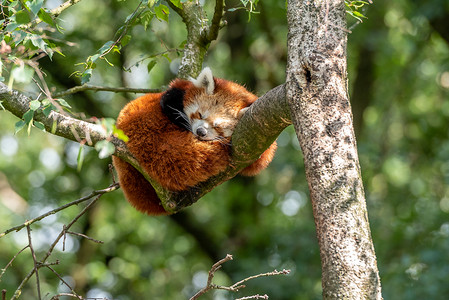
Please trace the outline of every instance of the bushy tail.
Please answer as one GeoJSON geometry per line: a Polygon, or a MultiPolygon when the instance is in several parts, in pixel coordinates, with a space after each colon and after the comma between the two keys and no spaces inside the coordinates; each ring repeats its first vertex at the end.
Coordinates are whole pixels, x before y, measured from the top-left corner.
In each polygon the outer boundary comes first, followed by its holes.
{"type": "Polygon", "coordinates": [[[259,159],[258,159],[253,163],[241,171],[240,174],[246,176],[255,176],[269,165],[273,158],[274,157],[277,146],[276,142],[275,142],[264,152],[263,152],[259,159]]]}

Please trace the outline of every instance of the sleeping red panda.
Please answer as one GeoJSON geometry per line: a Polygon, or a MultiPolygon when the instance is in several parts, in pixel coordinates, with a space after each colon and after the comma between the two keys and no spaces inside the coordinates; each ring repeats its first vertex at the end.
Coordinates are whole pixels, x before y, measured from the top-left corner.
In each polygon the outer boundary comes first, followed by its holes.
{"type": "MultiPolygon", "coordinates": [[[[232,133],[241,116],[258,97],[248,91],[240,85],[229,81],[213,77],[210,68],[205,68],[196,79],[185,80],[177,79],[171,82],[168,90],[162,93],[147,94],[132,101],[123,108],[117,120],[117,128],[122,129],[129,139],[126,145],[149,176],[165,188],[174,191],[183,191],[225,170],[230,162],[230,146],[232,133]]],[[[157,195],[150,183],[134,168],[129,164],[114,156],[113,162],[118,174],[120,184],[128,201],[138,210],[149,215],[158,215],[169,214],[163,208],[157,195]]],[[[242,170],[240,174],[248,176],[256,175],[272,161],[276,148],[275,141],[254,163],[242,170]]]]}

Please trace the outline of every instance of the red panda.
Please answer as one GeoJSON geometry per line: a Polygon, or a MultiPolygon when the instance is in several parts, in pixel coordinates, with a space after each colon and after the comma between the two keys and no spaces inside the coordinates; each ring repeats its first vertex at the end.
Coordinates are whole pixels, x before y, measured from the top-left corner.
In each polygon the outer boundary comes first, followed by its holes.
{"type": "MultiPolygon", "coordinates": [[[[225,170],[230,163],[231,135],[241,116],[258,97],[248,91],[241,85],[222,79],[214,78],[210,69],[206,67],[196,79],[191,78],[190,80],[176,79],[170,83],[168,90],[162,93],[147,94],[128,103],[121,111],[117,120],[117,128],[121,129],[129,138],[127,145],[130,152],[134,155],[148,175],[166,189],[174,191],[183,191],[225,170]]],[[[114,156],[113,162],[126,198],[136,209],[149,215],[160,215],[169,214],[163,208],[157,195],[150,183],[134,168],[129,164],[114,156]]],[[[276,148],[276,141],[253,163],[239,173],[248,176],[256,175],[272,161],[276,148]]]]}

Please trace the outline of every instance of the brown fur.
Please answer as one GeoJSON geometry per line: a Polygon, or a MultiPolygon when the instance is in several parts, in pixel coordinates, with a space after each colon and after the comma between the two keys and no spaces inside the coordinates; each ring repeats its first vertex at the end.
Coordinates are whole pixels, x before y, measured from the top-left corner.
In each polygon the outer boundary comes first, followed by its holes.
{"type": "MultiPolygon", "coordinates": [[[[225,143],[218,141],[201,141],[190,132],[175,125],[163,114],[160,104],[162,93],[144,95],[127,104],[121,111],[117,121],[117,127],[122,130],[129,138],[127,146],[148,174],[162,186],[167,189],[174,191],[180,191],[185,190],[225,170],[229,164],[230,147],[225,143]]],[[[127,199],[136,209],[149,215],[158,215],[167,214],[150,183],[135,169],[131,165],[114,156],[113,162],[117,171],[121,185],[127,199]]],[[[214,96],[219,97],[221,102],[227,99],[226,104],[229,108],[229,113],[236,118],[240,109],[248,106],[258,98],[238,84],[224,80],[214,78],[215,86],[214,96]]],[[[263,153],[259,159],[240,173],[244,175],[252,176],[257,174],[271,162],[276,148],[276,142],[263,153]]],[[[196,87],[189,81],[177,79],[170,84],[171,88],[185,89],[184,106],[197,97],[203,97],[204,90],[196,87]]]]}

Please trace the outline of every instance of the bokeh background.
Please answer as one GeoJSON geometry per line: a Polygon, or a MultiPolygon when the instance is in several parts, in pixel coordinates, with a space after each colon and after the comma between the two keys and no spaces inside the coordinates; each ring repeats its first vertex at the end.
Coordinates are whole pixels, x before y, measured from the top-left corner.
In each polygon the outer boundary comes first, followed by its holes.
{"type": "MultiPolygon", "coordinates": [[[[361,25],[349,17],[348,59],[349,89],[371,227],[385,299],[446,299],[449,294],[449,101],[449,2],[444,0],[414,1],[375,1],[364,13],[367,17],[361,25]]],[[[82,295],[115,299],[184,299],[190,296],[204,284],[210,266],[228,253],[235,257],[216,274],[216,284],[226,285],[251,275],[284,268],[292,270],[289,275],[255,279],[238,293],[211,292],[202,299],[231,299],[256,294],[268,294],[271,299],[321,299],[320,258],[301,152],[293,128],[289,127],[278,137],[278,153],[268,169],[255,178],[238,177],[220,186],[182,213],[169,217],[148,217],[137,212],[127,203],[120,190],[107,194],[76,224],[74,230],[105,242],[100,244],[68,235],[64,252],[59,245],[50,261],[61,260],[54,269],[82,295]]],[[[107,187],[112,181],[108,168],[110,158],[100,159],[94,149],[86,148],[82,169],[77,171],[78,144],[33,129],[28,137],[25,129],[14,135],[14,124],[19,120],[8,112],[0,111],[0,232],[96,190],[107,187]]],[[[260,95],[285,81],[287,27],[285,1],[260,1],[257,10],[261,13],[249,15],[244,9],[226,13],[227,26],[221,30],[218,40],[212,43],[204,64],[213,68],[215,76],[237,81],[260,95]]],[[[91,83],[100,85],[157,88],[164,87],[173,78],[180,59],[175,49],[182,45],[186,31],[181,19],[172,11],[168,23],[154,18],[146,29],[142,26],[132,27],[131,40],[121,53],[108,56],[113,67],[102,61],[93,72],[91,83]],[[138,63],[142,59],[158,53],[167,53],[138,63]],[[148,74],[147,64],[152,61],[157,63],[148,74]]],[[[82,68],[78,65],[114,36],[116,31],[137,5],[138,1],[95,0],[81,2],[60,15],[63,34],[54,31],[54,37],[71,42],[59,44],[65,56],[55,54],[52,60],[45,58],[40,60],[48,85],[59,92],[79,84],[79,78],[69,75],[82,68]]],[[[137,95],[87,91],[63,98],[72,106],[72,111],[88,116],[115,118],[122,107],[137,95]]],[[[70,221],[82,208],[75,206],[32,225],[33,243],[39,257],[43,255],[64,224],[70,221]]],[[[8,299],[34,264],[28,249],[19,255],[1,279],[0,288],[7,290],[8,299]]],[[[0,267],[4,267],[14,255],[28,243],[26,229],[0,238],[0,267]]],[[[46,298],[68,290],[52,272],[43,269],[40,273],[41,287],[46,298]]],[[[35,281],[33,277],[23,290],[22,299],[36,299],[35,281]]],[[[34,83],[15,83],[14,87],[31,95],[39,93],[34,83]]],[[[240,6],[239,1],[226,1],[228,8],[240,6]]],[[[62,2],[46,1],[47,7],[55,7],[62,2]]]]}

